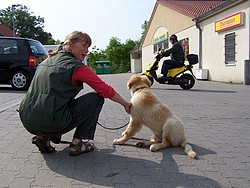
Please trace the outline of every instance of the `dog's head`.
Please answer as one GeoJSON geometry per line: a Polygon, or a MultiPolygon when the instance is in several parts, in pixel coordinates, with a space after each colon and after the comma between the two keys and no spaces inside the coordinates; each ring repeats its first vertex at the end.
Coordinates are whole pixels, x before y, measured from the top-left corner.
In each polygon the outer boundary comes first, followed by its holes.
{"type": "Polygon", "coordinates": [[[144,88],[150,88],[151,84],[150,80],[146,77],[148,76],[143,75],[139,76],[140,75],[133,75],[128,82],[127,85],[128,90],[132,90],[130,91],[133,92],[137,90],[137,89],[144,88]]]}

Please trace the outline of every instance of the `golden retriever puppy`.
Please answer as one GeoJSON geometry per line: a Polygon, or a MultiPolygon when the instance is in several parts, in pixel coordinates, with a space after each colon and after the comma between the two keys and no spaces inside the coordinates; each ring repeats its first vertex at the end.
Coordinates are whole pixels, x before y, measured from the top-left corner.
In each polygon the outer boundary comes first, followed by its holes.
{"type": "Polygon", "coordinates": [[[132,106],[130,116],[130,122],[126,129],[122,134],[122,137],[113,141],[114,144],[122,144],[132,138],[136,133],[140,131],[143,125],[149,128],[153,133],[153,135],[150,141],[141,141],[136,144],[139,147],[150,147],[150,150],[154,152],[161,149],[173,146],[182,146],[185,150],[188,157],[195,158],[196,154],[192,149],[192,147],[187,143],[184,130],[183,124],[179,118],[173,114],[173,112],[167,106],[160,102],[158,98],[150,91],[151,84],[148,78],[144,76],[133,75],[130,79],[127,84],[128,90],[130,90],[132,98],[131,99],[132,106]]]}

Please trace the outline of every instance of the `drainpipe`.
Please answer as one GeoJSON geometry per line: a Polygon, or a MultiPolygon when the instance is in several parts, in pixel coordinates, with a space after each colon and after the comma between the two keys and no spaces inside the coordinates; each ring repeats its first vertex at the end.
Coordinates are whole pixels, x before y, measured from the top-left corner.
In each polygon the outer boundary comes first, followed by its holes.
{"type": "Polygon", "coordinates": [[[198,35],[199,39],[199,69],[202,69],[202,29],[197,19],[196,21],[195,19],[195,23],[196,27],[199,31],[199,37],[198,35]]]}

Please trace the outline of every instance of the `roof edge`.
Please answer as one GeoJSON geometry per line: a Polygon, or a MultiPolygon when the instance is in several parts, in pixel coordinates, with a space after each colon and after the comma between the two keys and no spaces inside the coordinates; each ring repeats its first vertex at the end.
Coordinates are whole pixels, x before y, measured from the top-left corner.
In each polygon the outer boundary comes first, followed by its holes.
{"type": "Polygon", "coordinates": [[[154,13],[155,14],[158,4],[158,2],[156,1],[152,12],[150,18],[148,22],[148,24],[143,36],[140,44],[139,46],[141,49],[144,42],[146,37],[151,24],[153,17],[154,13]]]}
{"type": "Polygon", "coordinates": [[[220,5],[201,15],[192,19],[192,21],[197,22],[203,21],[204,20],[218,13],[231,7],[236,5],[237,4],[247,1],[248,0],[229,0],[227,1],[226,1],[220,5]]]}

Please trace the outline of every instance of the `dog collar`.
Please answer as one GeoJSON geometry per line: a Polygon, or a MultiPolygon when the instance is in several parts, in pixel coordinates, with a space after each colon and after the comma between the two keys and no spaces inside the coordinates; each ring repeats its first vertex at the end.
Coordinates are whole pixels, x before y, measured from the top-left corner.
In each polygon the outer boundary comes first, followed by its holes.
{"type": "Polygon", "coordinates": [[[139,90],[148,88],[144,86],[144,87],[137,88],[137,89],[132,92],[134,93],[139,90]]]}

